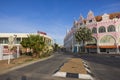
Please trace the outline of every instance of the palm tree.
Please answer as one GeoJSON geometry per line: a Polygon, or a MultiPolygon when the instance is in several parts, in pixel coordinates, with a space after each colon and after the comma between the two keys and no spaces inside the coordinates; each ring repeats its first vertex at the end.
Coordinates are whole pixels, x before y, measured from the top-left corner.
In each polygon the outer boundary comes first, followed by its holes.
{"type": "Polygon", "coordinates": [[[28,38],[25,38],[25,40],[24,38],[20,44],[25,48],[29,48],[30,46],[30,42],[28,38]]]}
{"type": "Polygon", "coordinates": [[[59,47],[57,43],[54,43],[54,47],[53,45],[54,49],[54,51],[57,51],[59,47]]]}
{"type": "Polygon", "coordinates": [[[83,42],[82,49],[83,52],[85,52],[85,42],[91,40],[92,40],[92,34],[91,30],[86,27],[81,28],[81,27],[76,31],[75,36],[76,41],[80,44],[82,42],[83,42]]]}
{"type": "Polygon", "coordinates": [[[28,38],[24,39],[21,43],[22,46],[26,48],[29,48],[33,50],[33,55],[36,55],[34,56],[38,58],[39,57],[40,57],[45,46],[45,42],[42,36],[38,35],[29,35],[28,38]]]}

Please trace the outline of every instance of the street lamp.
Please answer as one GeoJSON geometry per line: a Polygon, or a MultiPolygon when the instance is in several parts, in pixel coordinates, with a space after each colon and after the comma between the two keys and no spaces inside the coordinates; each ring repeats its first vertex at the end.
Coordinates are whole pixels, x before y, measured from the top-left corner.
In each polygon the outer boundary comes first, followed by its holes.
{"type": "MultiPolygon", "coordinates": [[[[14,45],[17,44],[17,35],[14,35],[14,45]]],[[[17,55],[17,59],[19,55],[18,51],[18,47],[16,45],[17,51],[15,51],[17,55]]]]}
{"type": "Polygon", "coordinates": [[[8,64],[10,64],[10,61],[12,52],[13,46],[14,46],[17,35],[13,35],[15,36],[10,36],[8,39],[9,43],[8,44],[9,51],[8,64]]]}
{"type": "Polygon", "coordinates": [[[12,53],[11,50],[13,47],[13,40],[14,42],[13,36],[10,36],[8,40],[9,40],[8,49],[9,47],[9,55],[8,60],[8,64],[10,64],[10,58],[12,57],[10,57],[12,53]]]}

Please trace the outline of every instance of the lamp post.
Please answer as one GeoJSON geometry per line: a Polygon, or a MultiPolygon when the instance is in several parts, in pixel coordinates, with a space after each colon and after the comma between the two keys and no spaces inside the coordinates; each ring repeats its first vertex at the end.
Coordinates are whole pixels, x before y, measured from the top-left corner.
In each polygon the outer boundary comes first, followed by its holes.
{"type": "MultiPolygon", "coordinates": [[[[14,45],[18,42],[16,41],[17,39],[17,35],[14,35],[14,39],[13,44],[14,45]]],[[[19,55],[18,51],[18,47],[16,45],[17,50],[16,53],[17,55],[17,59],[19,55]]]]}
{"type": "Polygon", "coordinates": [[[10,62],[12,51],[13,46],[14,46],[17,35],[14,35],[14,37],[12,36],[11,35],[8,39],[9,43],[8,44],[9,51],[8,64],[10,64],[10,62]]]}
{"type": "Polygon", "coordinates": [[[14,41],[13,36],[10,36],[8,40],[9,40],[9,45],[8,43],[9,51],[9,55],[8,60],[8,64],[10,64],[11,54],[12,54],[11,50],[13,47],[13,39],[14,41]]]}

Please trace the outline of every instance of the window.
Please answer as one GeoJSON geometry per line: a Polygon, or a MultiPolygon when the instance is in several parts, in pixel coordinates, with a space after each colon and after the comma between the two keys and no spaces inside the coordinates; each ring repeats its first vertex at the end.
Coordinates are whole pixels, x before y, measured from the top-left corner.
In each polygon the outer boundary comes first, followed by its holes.
{"type": "Polygon", "coordinates": [[[15,44],[16,42],[16,44],[20,44],[21,40],[21,38],[16,38],[15,44]]]}
{"type": "Polygon", "coordinates": [[[26,40],[28,38],[22,38],[22,40],[26,40]]]}
{"type": "Polygon", "coordinates": [[[104,26],[101,26],[99,29],[99,33],[107,32],[106,31],[106,30],[104,26]]]}
{"type": "Polygon", "coordinates": [[[0,38],[0,44],[8,44],[8,38],[0,38]]]}
{"type": "Polygon", "coordinates": [[[104,48],[100,48],[100,52],[106,52],[106,49],[104,48]]]}
{"type": "Polygon", "coordinates": [[[108,28],[108,32],[114,32],[115,30],[115,26],[113,25],[109,25],[111,26],[108,26],[107,30],[108,28]]]}
{"type": "Polygon", "coordinates": [[[97,33],[97,29],[95,28],[93,28],[92,31],[92,33],[97,33]]]}
{"type": "Polygon", "coordinates": [[[91,20],[89,20],[89,23],[93,21],[91,20]]]}

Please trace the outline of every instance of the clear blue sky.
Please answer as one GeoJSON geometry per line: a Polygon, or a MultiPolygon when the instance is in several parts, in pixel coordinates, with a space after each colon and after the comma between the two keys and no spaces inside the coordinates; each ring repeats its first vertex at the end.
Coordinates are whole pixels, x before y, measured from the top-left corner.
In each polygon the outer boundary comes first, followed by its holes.
{"type": "Polygon", "coordinates": [[[0,0],[0,32],[18,32],[16,33],[23,32],[21,33],[27,32],[31,33],[32,32],[42,31],[47,33],[49,35],[59,43],[62,44],[66,32],[66,28],[70,29],[71,28],[73,24],[74,18],[75,16],[75,19],[78,19],[81,13],[86,19],[86,16],[89,10],[91,10],[93,11],[95,15],[101,15],[104,13],[120,12],[120,0],[0,0]]]}

